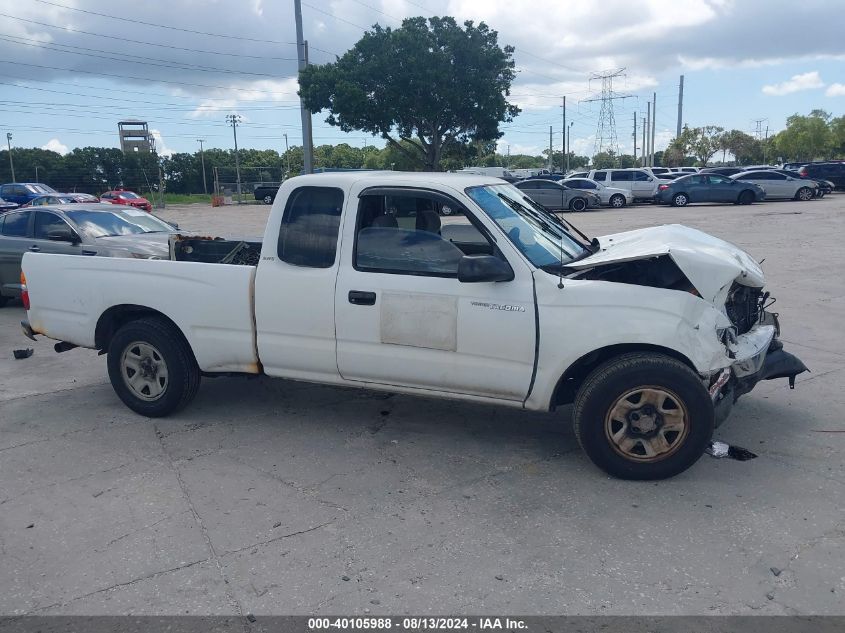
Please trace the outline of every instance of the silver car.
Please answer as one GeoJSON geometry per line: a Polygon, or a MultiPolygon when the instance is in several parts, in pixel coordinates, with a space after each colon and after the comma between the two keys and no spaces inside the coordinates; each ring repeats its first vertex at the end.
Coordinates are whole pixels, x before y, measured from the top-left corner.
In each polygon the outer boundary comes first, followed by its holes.
{"type": "Polygon", "coordinates": [[[556,181],[540,179],[527,179],[514,185],[534,201],[549,209],[568,209],[574,211],[581,211],[591,208],[601,207],[601,199],[595,193],[571,188],[556,181]]]}
{"type": "Polygon", "coordinates": [[[104,203],[89,204],[75,203],[10,211],[0,215],[0,307],[20,294],[21,259],[26,251],[60,254],[168,259],[169,255],[169,235],[178,231],[177,227],[141,210],[104,203]]]}
{"type": "Polygon", "coordinates": [[[578,189],[592,192],[599,196],[602,204],[608,206],[616,208],[621,208],[633,203],[634,199],[633,195],[630,190],[606,186],[600,183],[584,178],[568,178],[559,182],[564,185],[574,189],[578,189]]]}
{"type": "Polygon", "coordinates": [[[761,169],[741,172],[729,177],[733,180],[751,182],[759,186],[765,191],[766,199],[785,198],[807,201],[812,200],[815,196],[818,185],[814,181],[803,179],[797,175],[793,177],[773,170],[761,169]]]}

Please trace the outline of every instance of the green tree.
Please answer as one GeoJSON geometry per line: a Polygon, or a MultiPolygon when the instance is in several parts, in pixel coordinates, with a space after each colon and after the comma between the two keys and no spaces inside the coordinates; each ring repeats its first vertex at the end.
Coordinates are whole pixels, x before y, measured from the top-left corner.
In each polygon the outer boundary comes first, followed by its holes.
{"type": "Polygon", "coordinates": [[[592,167],[595,169],[603,169],[616,167],[618,163],[618,158],[612,150],[600,152],[593,156],[592,163],[592,167]]]}
{"type": "Polygon", "coordinates": [[[785,160],[813,160],[821,158],[828,158],[834,150],[835,138],[829,123],[830,116],[827,112],[820,110],[813,110],[809,116],[803,116],[795,114],[787,118],[786,128],[775,136],[774,147],[779,156],[785,160]]]}
{"type": "Polygon", "coordinates": [[[511,121],[520,111],[506,99],[515,76],[512,46],[498,46],[498,34],[482,23],[465,22],[462,29],[452,17],[406,18],[396,30],[375,25],[345,54],[334,63],[309,66],[300,73],[300,94],[311,111],[329,110],[327,122],[345,131],[360,130],[382,136],[395,151],[405,154],[412,163],[428,170],[439,170],[441,158],[456,146],[465,146],[474,141],[500,138],[499,123],[511,121]]]}
{"type": "Polygon", "coordinates": [[[725,154],[729,152],[733,155],[737,164],[742,165],[754,164],[762,162],[763,158],[762,144],[759,140],[748,134],[739,130],[733,129],[724,133],[719,139],[719,148],[723,153],[722,161],[724,164],[726,158],[725,154]]]}
{"type": "Polygon", "coordinates": [[[712,157],[721,147],[721,137],[724,132],[722,127],[711,125],[692,128],[685,126],[681,134],[676,140],[678,143],[678,148],[682,151],[684,156],[691,154],[702,167],[707,166],[708,162],[712,157]]]}

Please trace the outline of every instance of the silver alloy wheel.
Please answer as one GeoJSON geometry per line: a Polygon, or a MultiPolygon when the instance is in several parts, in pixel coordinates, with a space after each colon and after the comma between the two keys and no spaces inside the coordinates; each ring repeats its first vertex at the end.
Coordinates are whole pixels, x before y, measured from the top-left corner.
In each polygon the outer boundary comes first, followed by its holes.
{"type": "Polygon", "coordinates": [[[619,194],[617,194],[611,197],[610,202],[611,206],[615,208],[621,208],[625,206],[625,197],[619,194]]]}
{"type": "Polygon", "coordinates": [[[263,202],[266,204],[272,204],[273,200],[272,196],[271,195],[267,195],[263,198],[263,202]]]}
{"type": "Polygon", "coordinates": [[[126,346],[121,356],[120,365],[121,375],[125,384],[135,397],[148,401],[156,401],[166,392],[169,380],[167,366],[165,361],[159,350],[148,342],[136,341],[126,346]]]}
{"type": "Polygon", "coordinates": [[[674,197],[673,201],[676,206],[686,206],[688,200],[685,194],[679,194],[674,197]]]}
{"type": "Polygon", "coordinates": [[[813,194],[812,190],[807,187],[802,187],[798,192],[799,199],[803,201],[807,201],[813,198],[813,194]]]}
{"type": "Polygon", "coordinates": [[[586,202],[581,198],[577,198],[572,201],[571,206],[573,210],[578,211],[583,211],[587,206],[586,202]]]}

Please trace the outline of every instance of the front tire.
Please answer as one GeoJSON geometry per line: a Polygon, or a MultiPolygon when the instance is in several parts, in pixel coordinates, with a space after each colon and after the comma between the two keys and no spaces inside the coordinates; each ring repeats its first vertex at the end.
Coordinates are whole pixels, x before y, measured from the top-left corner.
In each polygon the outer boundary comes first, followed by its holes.
{"type": "Polygon", "coordinates": [[[811,200],[814,196],[814,192],[808,187],[803,187],[798,190],[796,195],[796,199],[803,201],[807,201],[811,200]]]}
{"type": "Polygon", "coordinates": [[[200,371],[189,345],[175,326],[161,317],[150,317],[127,323],[116,332],[109,345],[107,362],[110,381],[119,398],[133,411],[147,417],[164,417],[186,406],[196,395],[200,382],[200,371]]]}
{"type": "Polygon", "coordinates": [[[594,464],[612,476],[623,479],[640,480],[664,479],[679,474],[691,466],[700,458],[711,439],[714,427],[714,409],[709,395],[696,373],[680,361],[660,353],[630,353],[611,359],[594,370],[587,378],[577,394],[573,411],[574,432],[583,449],[594,464]]]}
{"type": "Polygon", "coordinates": [[[755,198],[754,193],[750,191],[746,190],[740,194],[738,200],[739,204],[745,205],[749,205],[753,203],[755,198]]]}
{"type": "Polygon", "coordinates": [[[611,197],[609,203],[612,208],[622,208],[626,205],[626,201],[624,196],[620,194],[616,194],[611,197]]]}
{"type": "Polygon", "coordinates": [[[678,193],[673,196],[672,201],[672,206],[681,207],[687,206],[689,200],[687,194],[683,193],[678,193]]]}
{"type": "Polygon", "coordinates": [[[570,210],[579,212],[584,210],[588,207],[587,201],[583,198],[578,197],[571,200],[569,206],[570,210]]]}
{"type": "Polygon", "coordinates": [[[268,205],[272,204],[274,200],[272,195],[265,195],[263,199],[264,204],[268,204],[268,205]]]}

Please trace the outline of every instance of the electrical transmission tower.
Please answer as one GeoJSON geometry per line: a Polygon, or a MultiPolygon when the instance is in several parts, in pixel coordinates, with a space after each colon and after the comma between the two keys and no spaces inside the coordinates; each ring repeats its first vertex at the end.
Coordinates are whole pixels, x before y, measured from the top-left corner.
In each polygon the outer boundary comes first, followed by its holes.
{"type": "Polygon", "coordinates": [[[594,155],[604,151],[613,151],[615,156],[619,157],[619,147],[613,105],[613,100],[629,98],[631,95],[616,94],[613,89],[613,79],[624,75],[625,68],[620,68],[593,73],[589,77],[590,82],[601,79],[602,83],[601,96],[582,101],[587,102],[601,101],[601,105],[595,138],[594,155]]]}

